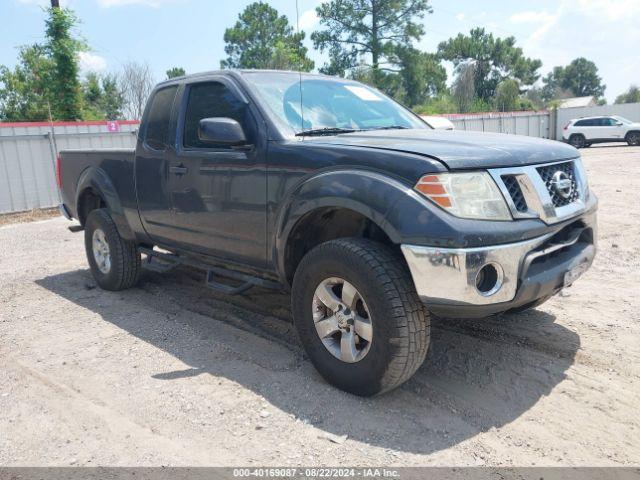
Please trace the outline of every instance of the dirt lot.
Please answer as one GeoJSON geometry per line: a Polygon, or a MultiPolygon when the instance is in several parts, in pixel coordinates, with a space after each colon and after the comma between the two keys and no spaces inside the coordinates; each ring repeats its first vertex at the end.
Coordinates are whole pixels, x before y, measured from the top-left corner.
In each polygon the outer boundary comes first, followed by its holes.
{"type": "Polygon", "coordinates": [[[328,387],[304,357],[289,322],[288,297],[258,290],[243,298],[226,298],[204,288],[202,272],[184,269],[164,274],[146,272],[138,288],[116,294],[95,289],[84,258],[82,235],[68,232],[63,218],[0,227],[0,465],[493,465],[497,466],[562,465],[640,465],[640,209],[640,148],[596,146],[583,152],[593,191],[600,197],[600,251],[593,268],[567,292],[530,313],[476,321],[433,320],[432,342],[426,363],[406,386],[377,399],[360,399],[328,387]]]}

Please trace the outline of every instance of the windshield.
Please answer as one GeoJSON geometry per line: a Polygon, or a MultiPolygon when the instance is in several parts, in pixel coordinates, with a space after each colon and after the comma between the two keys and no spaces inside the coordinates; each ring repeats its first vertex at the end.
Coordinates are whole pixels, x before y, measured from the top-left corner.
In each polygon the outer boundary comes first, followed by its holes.
{"type": "Polygon", "coordinates": [[[302,75],[302,82],[298,73],[260,72],[246,72],[245,77],[273,113],[284,123],[289,126],[297,133],[321,133],[334,134],[362,130],[405,128],[430,129],[427,125],[406,109],[375,89],[353,81],[318,76],[302,75]]]}
{"type": "Polygon", "coordinates": [[[614,116],[614,118],[625,124],[629,124],[633,123],[633,122],[623,117],[619,116],[614,116]]]}

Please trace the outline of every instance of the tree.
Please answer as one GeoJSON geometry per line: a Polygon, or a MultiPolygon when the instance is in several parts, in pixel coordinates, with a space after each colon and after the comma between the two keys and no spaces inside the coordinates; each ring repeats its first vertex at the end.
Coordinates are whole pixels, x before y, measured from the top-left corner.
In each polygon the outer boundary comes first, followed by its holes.
{"type": "Polygon", "coordinates": [[[174,67],[166,71],[167,80],[168,79],[170,79],[183,76],[187,74],[184,68],[180,67],[174,67]]]}
{"type": "Polygon", "coordinates": [[[97,120],[114,120],[122,117],[122,112],[124,104],[124,100],[123,95],[118,86],[117,76],[112,74],[101,76],[95,73],[88,73],[83,83],[84,109],[83,118],[97,120]]]}
{"type": "Polygon", "coordinates": [[[314,62],[307,57],[307,49],[302,43],[305,37],[305,32],[295,33],[286,16],[280,15],[277,10],[265,3],[255,2],[245,7],[234,27],[226,29],[224,35],[226,59],[221,61],[221,68],[276,68],[294,70],[309,71],[314,68],[314,62]]]}
{"type": "Polygon", "coordinates": [[[513,111],[517,109],[520,93],[519,85],[517,81],[512,79],[505,79],[497,87],[494,102],[495,108],[499,111],[505,112],[509,111],[513,111]]]}
{"type": "Polygon", "coordinates": [[[550,101],[569,97],[592,96],[599,98],[603,96],[606,86],[602,84],[602,80],[598,75],[598,70],[595,63],[583,57],[578,57],[565,67],[561,66],[557,66],[548,74],[543,79],[543,85],[542,94],[544,100],[548,102],[550,101]]]}
{"type": "Polygon", "coordinates": [[[419,40],[425,33],[421,20],[432,10],[427,0],[331,0],[320,5],[316,10],[321,26],[325,28],[310,35],[315,47],[322,52],[328,51],[330,62],[321,68],[321,72],[334,75],[346,76],[351,70],[365,66],[371,68],[374,85],[381,87],[385,78],[381,71],[393,70],[397,57],[399,47],[411,48],[413,41],[419,40]]]}
{"type": "Polygon", "coordinates": [[[53,63],[49,87],[51,91],[51,108],[53,116],[57,119],[66,120],[77,120],[82,118],[82,95],[79,77],[78,54],[87,48],[83,42],[73,37],[71,31],[79,22],[72,10],[53,7],[48,9],[48,17],[45,21],[45,29],[46,41],[44,48],[53,63]]]}
{"type": "Polygon", "coordinates": [[[148,98],[154,86],[154,80],[148,63],[139,63],[131,61],[124,64],[122,73],[119,78],[120,89],[124,99],[124,113],[131,119],[141,119],[148,98]]]}
{"type": "Polygon", "coordinates": [[[440,63],[435,54],[420,51],[411,47],[397,47],[396,52],[400,68],[399,75],[401,79],[402,86],[405,92],[405,98],[401,100],[407,105],[411,107],[425,102],[428,98],[436,96],[446,91],[446,86],[447,74],[445,69],[440,63]]]}
{"type": "Polygon", "coordinates": [[[592,96],[599,98],[603,96],[606,86],[602,84],[602,79],[598,75],[598,69],[595,63],[583,57],[574,60],[565,68],[562,86],[567,89],[571,90],[576,96],[592,96]]]}
{"type": "Polygon", "coordinates": [[[458,67],[458,73],[452,87],[453,97],[460,113],[466,113],[471,111],[473,102],[476,97],[475,90],[476,64],[472,63],[466,63],[468,64],[463,64],[458,67]]]}
{"type": "Polygon", "coordinates": [[[11,70],[5,66],[0,66],[0,119],[7,121],[40,121],[49,119],[50,90],[48,89],[53,68],[53,62],[46,54],[43,47],[35,45],[20,48],[17,65],[11,70]]]}
{"type": "Polygon", "coordinates": [[[634,103],[640,103],[640,88],[636,85],[631,85],[627,91],[615,98],[615,104],[634,103]]]}
{"type": "Polygon", "coordinates": [[[515,46],[516,41],[514,37],[500,38],[494,38],[493,34],[486,32],[484,28],[476,28],[471,30],[469,35],[460,34],[456,37],[441,43],[438,48],[438,54],[441,59],[453,62],[457,74],[461,75],[463,67],[470,64],[474,64],[474,87],[475,95],[484,101],[489,102],[494,96],[499,83],[509,78],[517,80],[523,88],[534,84],[539,77],[537,72],[543,63],[539,60],[525,57],[521,48],[515,46]]]}
{"type": "Polygon", "coordinates": [[[123,93],[120,89],[117,75],[113,74],[108,74],[102,77],[103,101],[102,107],[106,120],[115,120],[123,117],[123,112],[125,101],[123,93]]]}

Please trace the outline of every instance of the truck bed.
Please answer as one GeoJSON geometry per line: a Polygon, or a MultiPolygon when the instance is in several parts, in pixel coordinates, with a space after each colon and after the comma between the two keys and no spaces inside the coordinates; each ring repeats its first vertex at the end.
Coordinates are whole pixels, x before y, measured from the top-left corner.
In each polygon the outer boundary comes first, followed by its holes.
{"type": "Polygon", "coordinates": [[[92,170],[101,170],[113,186],[115,195],[125,204],[135,204],[134,160],[135,154],[135,148],[124,149],[120,148],[106,148],[104,149],[80,149],[64,150],[60,152],[60,170],[61,190],[63,201],[74,218],[78,218],[76,210],[78,191],[78,186],[82,183],[82,179],[92,170]]]}

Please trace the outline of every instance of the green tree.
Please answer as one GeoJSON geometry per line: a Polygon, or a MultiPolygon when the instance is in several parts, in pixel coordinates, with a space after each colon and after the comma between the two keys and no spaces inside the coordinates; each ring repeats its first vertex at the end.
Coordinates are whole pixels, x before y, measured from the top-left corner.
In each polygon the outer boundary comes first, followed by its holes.
{"type": "Polygon", "coordinates": [[[496,87],[496,94],[494,100],[494,105],[497,110],[504,112],[516,110],[518,105],[520,93],[519,85],[517,81],[512,79],[505,79],[496,87]]]}
{"type": "Polygon", "coordinates": [[[445,69],[441,64],[435,54],[420,51],[412,47],[397,47],[396,52],[400,68],[399,75],[401,79],[402,86],[405,92],[405,98],[401,100],[407,105],[412,107],[425,102],[428,98],[436,96],[446,91],[446,86],[447,74],[445,69]]]}
{"type": "Polygon", "coordinates": [[[87,74],[82,86],[82,91],[84,100],[83,105],[83,113],[82,117],[85,119],[100,119],[102,111],[103,93],[98,74],[92,72],[87,74]]]}
{"type": "Polygon", "coordinates": [[[599,76],[597,67],[595,63],[583,57],[575,58],[568,66],[557,66],[543,78],[542,96],[545,101],[549,101],[568,97],[569,96],[592,96],[599,98],[603,96],[606,86],[602,84],[602,80],[599,76]]]}
{"type": "Polygon", "coordinates": [[[123,117],[124,104],[125,102],[123,93],[119,87],[118,77],[114,74],[109,74],[102,77],[102,82],[103,98],[102,107],[106,120],[112,120],[119,119],[123,117]]]}
{"type": "Polygon", "coordinates": [[[50,92],[48,88],[53,68],[53,63],[41,46],[20,47],[17,65],[12,70],[4,66],[0,66],[0,119],[7,121],[40,121],[49,119],[50,92]]]}
{"type": "Polygon", "coordinates": [[[86,45],[72,35],[72,29],[77,25],[78,20],[72,10],[55,7],[47,9],[48,17],[45,21],[45,30],[46,42],[44,47],[53,63],[52,73],[49,80],[51,93],[51,107],[54,118],[64,120],[76,120],[82,118],[82,92],[79,77],[78,54],[86,49],[86,45]]]}
{"type": "Polygon", "coordinates": [[[425,33],[421,20],[432,11],[428,0],[331,0],[320,5],[316,11],[323,29],[312,33],[311,38],[316,48],[323,52],[328,50],[330,62],[321,68],[321,72],[334,75],[346,76],[351,70],[365,66],[370,68],[374,85],[382,87],[386,78],[381,72],[396,67],[398,47],[411,47],[413,42],[419,40],[425,33]]]}
{"type": "Polygon", "coordinates": [[[124,97],[118,86],[118,81],[116,75],[110,74],[103,76],[93,73],[89,73],[86,77],[82,85],[83,96],[84,100],[83,107],[83,118],[94,120],[114,120],[122,117],[122,112],[124,104],[124,97]]]}
{"type": "Polygon", "coordinates": [[[474,94],[485,102],[489,102],[494,96],[499,83],[509,78],[517,80],[522,87],[533,85],[539,77],[537,72],[542,64],[540,60],[525,57],[521,48],[515,46],[516,42],[515,37],[495,38],[492,33],[487,33],[484,28],[476,28],[471,30],[469,35],[460,34],[456,37],[441,43],[438,48],[438,53],[441,59],[453,62],[455,68],[458,75],[462,72],[463,67],[470,64],[474,65],[474,94]]]}
{"type": "Polygon", "coordinates": [[[436,114],[457,113],[458,109],[456,103],[451,95],[447,93],[442,93],[435,97],[428,98],[423,104],[415,106],[413,109],[416,113],[420,114],[431,115],[436,114]]]}
{"type": "Polygon", "coordinates": [[[305,32],[296,33],[288,21],[287,17],[279,14],[277,10],[263,2],[255,2],[246,7],[233,27],[226,30],[224,35],[226,59],[221,61],[221,68],[272,68],[276,65],[281,69],[309,71],[314,68],[314,62],[307,57],[307,49],[302,43],[305,37],[305,32]]]}
{"type": "Polygon", "coordinates": [[[627,91],[616,97],[615,102],[616,104],[633,103],[640,103],[640,88],[636,85],[631,85],[627,91]]]}
{"type": "Polygon", "coordinates": [[[167,80],[168,79],[170,79],[183,76],[187,74],[184,68],[180,67],[174,67],[166,71],[167,80]]]}
{"type": "Polygon", "coordinates": [[[595,63],[583,57],[574,60],[565,68],[562,86],[567,89],[572,91],[577,96],[592,96],[599,98],[603,96],[606,86],[602,84],[602,80],[598,73],[598,69],[595,63]]]}

